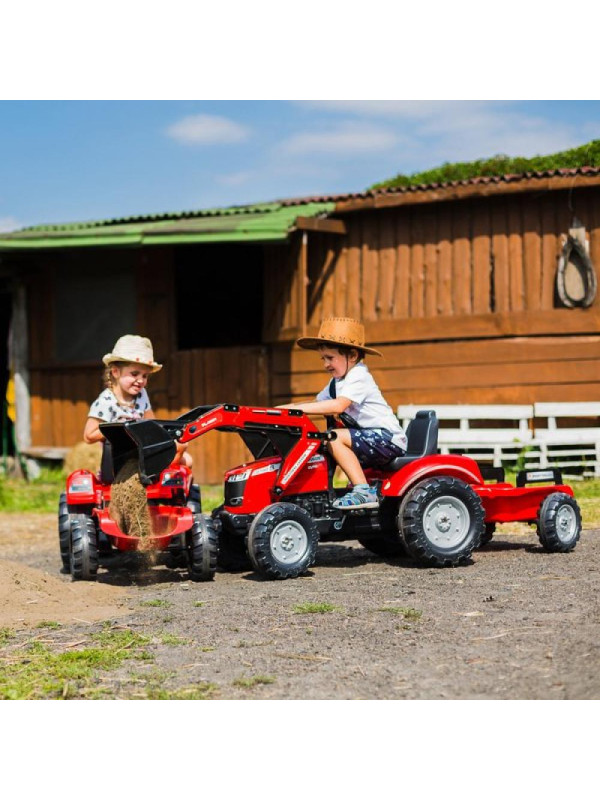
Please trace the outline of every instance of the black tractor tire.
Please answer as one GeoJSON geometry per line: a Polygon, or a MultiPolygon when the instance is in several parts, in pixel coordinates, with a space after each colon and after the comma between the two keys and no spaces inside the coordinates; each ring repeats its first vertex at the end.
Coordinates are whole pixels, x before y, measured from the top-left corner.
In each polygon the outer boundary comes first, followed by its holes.
{"type": "Polygon", "coordinates": [[[468,561],[474,549],[479,547],[484,530],[484,511],[481,500],[474,490],[461,480],[448,476],[437,476],[425,479],[409,490],[400,507],[398,523],[408,552],[419,564],[436,567],[455,566],[468,561]]]}
{"type": "Polygon", "coordinates": [[[256,515],[249,529],[247,550],[254,569],[269,579],[279,580],[297,577],[307,571],[315,563],[319,534],[315,522],[307,511],[292,503],[283,502],[269,505],[256,515]]]}
{"type": "Polygon", "coordinates": [[[580,508],[576,500],[568,494],[560,492],[554,492],[546,497],[539,509],[537,519],[537,531],[540,542],[545,550],[549,552],[569,552],[574,549],[580,537],[582,525],[580,508]]]}
{"type": "Polygon", "coordinates": [[[495,531],[496,527],[496,523],[485,523],[484,530],[479,547],[483,547],[489,543],[493,538],[495,531]]]}
{"type": "Polygon", "coordinates": [[[92,517],[85,514],[70,514],[70,570],[73,580],[86,580],[91,581],[96,580],[98,567],[98,550],[96,526],[92,517]]]}
{"type": "Polygon", "coordinates": [[[219,568],[228,572],[237,572],[252,570],[252,563],[248,554],[245,537],[241,535],[236,535],[222,529],[219,534],[217,563],[219,568]]]}
{"type": "Polygon", "coordinates": [[[70,566],[71,562],[70,553],[70,518],[66,496],[66,492],[62,492],[60,495],[58,509],[58,528],[60,555],[62,563],[62,572],[66,574],[70,574],[70,566]]]}
{"type": "Polygon", "coordinates": [[[186,505],[191,510],[193,514],[201,514],[201,494],[199,485],[192,483],[190,489],[190,493],[189,493],[186,505]]]}
{"type": "Polygon", "coordinates": [[[186,548],[188,559],[188,568],[190,580],[198,582],[213,581],[216,570],[218,545],[218,534],[213,522],[210,518],[200,514],[194,514],[194,520],[192,528],[186,534],[186,548]]]}
{"type": "Polygon", "coordinates": [[[384,558],[399,558],[407,555],[406,547],[400,535],[397,531],[382,531],[381,533],[366,537],[358,537],[358,541],[364,548],[377,555],[384,558]]]}

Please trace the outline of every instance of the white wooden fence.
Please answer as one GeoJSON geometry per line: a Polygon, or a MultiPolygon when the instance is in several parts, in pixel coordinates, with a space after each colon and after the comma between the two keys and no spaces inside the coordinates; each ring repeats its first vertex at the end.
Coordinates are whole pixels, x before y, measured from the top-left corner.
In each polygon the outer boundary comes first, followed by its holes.
{"type": "Polygon", "coordinates": [[[492,462],[493,466],[521,466],[525,468],[543,468],[554,467],[586,477],[600,478],[600,402],[562,403],[558,402],[527,405],[400,405],[397,410],[398,417],[405,428],[420,408],[428,408],[436,411],[440,424],[438,444],[441,453],[464,453],[480,461],[492,462]]]}

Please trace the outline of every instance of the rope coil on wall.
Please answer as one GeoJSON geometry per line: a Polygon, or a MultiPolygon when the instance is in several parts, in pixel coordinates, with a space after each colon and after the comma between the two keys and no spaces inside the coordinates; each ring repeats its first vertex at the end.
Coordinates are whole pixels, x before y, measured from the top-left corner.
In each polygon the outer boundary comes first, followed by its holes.
{"type": "Polygon", "coordinates": [[[556,279],[556,286],[557,294],[561,304],[569,308],[580,307],[589,307],[595,299],[597,288],[597,279],[593,263],[583,243],[577,238],[569,234],[559,258],[556,279]]]}

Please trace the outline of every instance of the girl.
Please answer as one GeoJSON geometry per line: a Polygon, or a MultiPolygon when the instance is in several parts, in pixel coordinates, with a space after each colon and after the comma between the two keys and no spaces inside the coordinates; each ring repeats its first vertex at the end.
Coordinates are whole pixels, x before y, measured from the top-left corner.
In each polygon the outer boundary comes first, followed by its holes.
{"type": "MultiPolygon", "coordinates": [[[[106,367],[105,374],[106,387],[91,405],[84,431],[83,438],[88,443],[105,442],[105,438],[100,430],[99,425],[106,422],[122,422],[154,418],[146,387],[149,375],[162,369],[162,365],[154,361],[152,344],[148,338],[135,335],[126,335],[119,338],[114,347],[112,352],[105,355],[102,360],[106,367]]],[[[185,450],[188,446],[177,443],[177,453],[174,463],[181,463],[191,468],[192,460],[185,450]]]]}

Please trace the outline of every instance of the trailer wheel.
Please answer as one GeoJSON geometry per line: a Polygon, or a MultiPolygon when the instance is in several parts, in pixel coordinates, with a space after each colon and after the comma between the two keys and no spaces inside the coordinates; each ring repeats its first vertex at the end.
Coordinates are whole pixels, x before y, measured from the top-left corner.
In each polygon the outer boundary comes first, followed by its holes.
{"type": "Polygon", "coordinates": [[[479,546],[484,532],[484,511],[480,498],[469,485],[458,479],[447,476],[436,476],[424,480],[411,489],[402,502],[399,513],[399,526],[409,554],[419,563],[435,567],[452,566],[466,562],[475,548],[479,546]]]}
{"type": "Polygon", "coordinates": [[[216,569],[217,559],[218,537],[214,524],[211,519],[201,514],[194,514],[194,521],[192,527],[186,534],[186,549],[187,553],[190,579],[194,581],[208,581],[213,580],[216,569]]]}
{"type": "Polygon", "coordinates": [[[70,527],[69,546],[70,570],[73,580],[96,580],[98,565],[98,551],[96,527],[93,518],[85,514],[70,514],[70,527]]]}
{"type": "Polygon", "coordinates": [[[66,492],[62,492],[60,495],[58,509],[58,528],[60,553],[62,564],[62,573],[70,573],[70,566],[71,562],[70,555],[70,518],[66,496],[66,492]]]}
{"type": "Polygon", "coordinates": [[[256,515],[250,527],[248,537],[248,553],[253,566],[260,573],[271,579],[281,579],[294,578],[304,573],[314,564],[319,538],[318,530],[314,521],[308,512],[295,504],[282,502],[269,505],[256,515]]]}
{"type": "Polygon", "coordinates": [[[581,519],[581,514],[578,504],[574,498],[562,492],[554,492],[545,498],[538,511],[537,524],[538,537],[544,549],[549,552],[568,552],[574,549],[580,537],[582,524],[581,519]]]}

